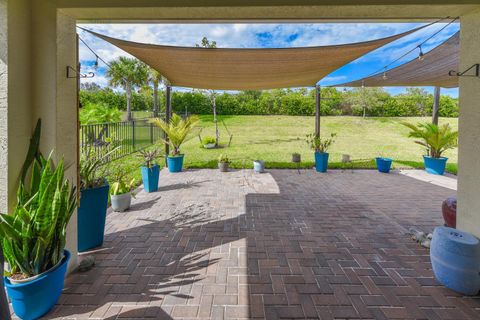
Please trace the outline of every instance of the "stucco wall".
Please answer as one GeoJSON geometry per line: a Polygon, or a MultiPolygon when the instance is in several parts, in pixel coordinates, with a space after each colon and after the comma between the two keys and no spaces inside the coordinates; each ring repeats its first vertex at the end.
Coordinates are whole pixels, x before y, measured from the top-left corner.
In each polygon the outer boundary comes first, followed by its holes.
{"type": "MultiPolygon", "coordinates": [[[[32,40],[32,48],[31,52],[32,70],[32,127],[38,118],[42,118],[42,130],[41,149],[43,153],[47,154],[54,149],[57,160],[63,156],[66,163],[69,167],[66,172],[66,177],[76,184],[77,177],[77,107],[76,78],[66,78],[66,65],[76,67],[76,37],[75,20],[58,12],[53,4],[49,2],[34,2],[33,6],[32,25],[35,35],[32,40]]],[[[67,247],[72,253],[71,267],[76,266],[77,254],[77,217],[75,212],[70,221],[67,232],[67,247]]]]}
{"type": "MultiPolygon", "coordinates": [[[[460,101],[458,166],[459,170],[458,179],[458,189],[457,226],[458,228],[472,233],[480,238],[480,163],[479,159],[480,153],[480,78],[468,77],[460,77],[460,101]]],[[[480,10],[473,13],[461,17],[461,35],[460,72],[475,64],[480,63],[480,10]]]]}
{"type": "Polygon", "coordinates": [[[7,212],[9,207],[11,208],[14,203],[19,173],[25,157],[31,131],[31,120],[30,67],[30,15],[29,0],[0,0],[0,75],[0,96],[0,212],[7,212]]]}

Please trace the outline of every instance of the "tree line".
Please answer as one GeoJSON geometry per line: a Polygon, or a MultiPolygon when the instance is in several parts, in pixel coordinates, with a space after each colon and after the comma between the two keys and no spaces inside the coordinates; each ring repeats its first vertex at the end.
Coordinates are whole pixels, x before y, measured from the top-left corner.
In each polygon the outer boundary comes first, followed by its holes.
{"type": "MultiPolygon", "coordinates": [[[[432,112],[433,95],[420,88],[407,88],[406,92],[393,96],[381,88],[358,88],[344,91],[333,88],[321,88],[321,115],[340,115],[391,117],[424,116],[430,116],[432,112]]],[[[248,90],[236,92],[217,92],[215,97],[216,111],[219,115],[285,115],[308,116],[315,114],[315,89],[300,88],[302,89],[280,89],[260,91],[254,90],[248,90]]],[[[131,110],[141,110],[154,111],[156,107],[159,112],[163,112],[165,105],[165,93],[145,86],[140,87],[136,90],[130,90],[130,99],[127,99],[127,93],[115,91],[108,87],[103,88],[93,83],[86,83],[81,85],[80,98],[81,106],[99,106],[127,110],[127,101],[130,100],[131,110]]],[[[172,98],[172,108],[175,113],[212,114],[212,102],[211,95],[207,92],[199,90],[183,91],[173,91],[172,98]]],[[[458,117],[458,99],[443,95],[440,100],[439,115],[443,117],[458,117]]]]}

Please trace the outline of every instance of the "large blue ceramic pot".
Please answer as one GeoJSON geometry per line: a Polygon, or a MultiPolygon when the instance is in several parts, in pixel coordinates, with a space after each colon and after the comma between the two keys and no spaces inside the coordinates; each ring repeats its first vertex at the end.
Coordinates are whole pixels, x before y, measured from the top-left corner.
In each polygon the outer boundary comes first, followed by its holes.
{"type": "Polygon", "coordinates": [[[317,172],[325,172],[327,171],[328,165],[329,153],[321,152],[315,152],[315,167],[317,172]]]}
{"type": "Polygon", "coordinates": [[[447,227],[442,227],[435,228],[432,239],[430,251],[430,257],[434,274],[437,280],[444,285],[449,288],[465,295],[476,295],[480,290],[480,243],[478,239],[471,234],[447,227]]]}
{"type": "Polygon", "coordinates": [[[183,163],[184,155],[182,154],[183,155],[172,156],[168,156],[167,159],[168,168],[171,173],[181,172],[183,167],[183,163]]]}
{"type": "Polygon", "coordinates": [[[391,167],[392,161],[392,159],[390,158],[378,157],[374,160],[376,160],[376,165],[379,172],[385,173],[389,173],[391,167]]]}
{"type": "Polygon", "coordinates": [[[438,175],[443,175],[445,170],[446,165],[448,158],[444,157],[438,158],[434,158],[426,156],[424,156],[424,163],[425,169],[428,173],[438,175]]]}
{"type": "Polygon", "coordinates": [[[99,187],[81,190],[80,207],[79,205],[77,218],[78,228],[78,251],[83,252],[102,245],[103,244],[104,234],[106,215],[108,203],[109,185],[107,184],[99,187]]]}
{"type": "Polygon", "coordinates": [[[158,184],[159,180],[160,168],[158,165],[155,165],[149,168],[142,165],[141,169],[142,177],[144,189],[147,192],[154,192],[158,190],[158,184]]]}
{"type": "Polygon", "coordinates": [[[64,285],[64,280],[70,255],[69,251],[64,250],[64,257],[60,263],[56,266],[32,280],[27,282],[16,284],[12,284],[8,278],[4,276],[4,283],[9,297],[12,303],[13,310],[18,317],[24,320],[29,320],[38,319],[52,309],[58,300],[62,292],[64,285]]]}

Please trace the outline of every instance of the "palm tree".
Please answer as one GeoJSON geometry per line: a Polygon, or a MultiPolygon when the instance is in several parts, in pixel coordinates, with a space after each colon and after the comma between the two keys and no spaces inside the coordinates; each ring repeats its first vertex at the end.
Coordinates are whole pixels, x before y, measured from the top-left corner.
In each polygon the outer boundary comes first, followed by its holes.
{"type": "Polygon", "coordinates": [[[127,99],[127,120],[132,121],[131,106],[132,90],[136,87],[144,86],[148,80],[148,69],[146,65],[138,60],[133,58],[120,57],[117,59],[110,62],[109,67],[106,74],[109,79],[109,84],[113,86],[120,86],[125,90],[127,99]]]}
{"type": "Polygon", "coordinates": [[[153,110],[154,117],[158,117],[159,107],[159,100],[158,91],[159,85],[162,81],[162,75],[156,70],[150,67],[149,68],[148,72],[149,82],[152,82],[153,86],[153,95],[154,99],[153,110]]]}

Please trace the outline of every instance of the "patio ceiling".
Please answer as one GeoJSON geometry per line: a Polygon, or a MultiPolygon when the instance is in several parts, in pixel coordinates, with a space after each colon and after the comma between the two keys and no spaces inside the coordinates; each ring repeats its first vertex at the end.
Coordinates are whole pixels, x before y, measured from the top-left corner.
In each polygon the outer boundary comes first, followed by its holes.
{"type": "Polygon", "coordinates": [[[457,71],[459,67],[459,57],[460,49],[459,32],[457,32],[445,42],[425,54],[423,60],[415,59],[390,70],[386,70],[387,78],[383,79],[383,72],[378,74],[351,82],[335,85],[335,87],[359,87],[363,86],[368,87],[405,86],[434,86],[447,88],[458,87],[458,76],[449,76],[449,72],[453,70],[457,71]]]}
{"type": "Polygon", "coordinates": [[[382,46],[423,28],[421,27],[396,35],[371,41],[340,45],[294,48],[245,49],[241,48],[217,48],[213,49],[156,45],[121,40],[83,29],[129,53],[158,71],[167,78],[172,86],[224,90],[254,90],[296,87],[315,86],[318,81],[340,67],[382,46]]]}

